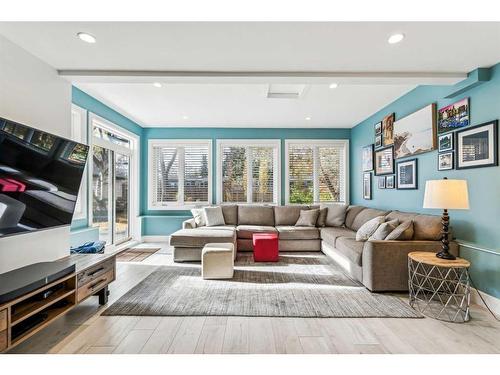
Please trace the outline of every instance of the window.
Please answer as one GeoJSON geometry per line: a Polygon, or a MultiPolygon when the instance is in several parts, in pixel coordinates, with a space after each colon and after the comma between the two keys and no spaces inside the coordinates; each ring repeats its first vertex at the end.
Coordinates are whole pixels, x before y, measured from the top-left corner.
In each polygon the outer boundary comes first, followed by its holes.
{"type": "Polygon", "coordinates": [[[149,209],[182,209],[211,203],[211,140],[149,140],[149,209]]]}
{"type": "Polygon", "coordinates": [[[218,179],[217,200],[221,203],[268,203],[279,204],[280,174],[279,170],[280,160],[280,140],[220,140],[217,144],[217,159],[218,179]]]}
{"type": "Polygon", "coordinates": [[[286,140],[286,203],[294,204],[328,202],[339,202],[344,203],[348,202],[348,140],[286,140]]]}

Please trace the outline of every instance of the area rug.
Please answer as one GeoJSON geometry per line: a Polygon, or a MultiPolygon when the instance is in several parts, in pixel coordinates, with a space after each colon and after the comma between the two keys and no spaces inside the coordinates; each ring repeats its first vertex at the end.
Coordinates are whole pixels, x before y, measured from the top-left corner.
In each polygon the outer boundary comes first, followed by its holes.
{"type": "Polygon", "coordinates": [[[116,258],[118,262],[141,262],[160,250],[160,248],[130,248],[118,254],[116,258]]]}
{"type": "Polygon", "coordinates": [[[224,280],[202,280],[200,264],[182,264],[171,266],[160,266],[141,282],[108,308],[103,315],[164,316],[254,316],[277,317],[367,317],[418,318],[422,316],[394,295],[371,293],[359,283],[346,276],[339,267],[323,254],[319,253],[281,254],[279,263],[254,263],[251,256],[246,254],[239,255],[235,265],[234,279],[224,280]]]}

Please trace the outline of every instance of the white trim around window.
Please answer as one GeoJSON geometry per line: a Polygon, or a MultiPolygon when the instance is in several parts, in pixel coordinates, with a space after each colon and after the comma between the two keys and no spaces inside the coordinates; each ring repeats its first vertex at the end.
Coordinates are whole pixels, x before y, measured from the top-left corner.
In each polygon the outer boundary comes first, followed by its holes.
{"type": "MultiPolygon", "coordinates": [[[[87,110],[73,104],[71,106],[71,139],[80,143],[87,144],[87,110]]],[[[80,187],[73,217],[73,220],[87,219],[88,214],[88,205],[87,203],[88,199],[87,194],[88,196],[88,169],[87,164],[83,173],[80,187]]]]}
{"type": "Polygon", "coordinates": [[[218,204],[232,204],[236,203],[243,204],[255,204],[259,202],[253,202],[252,191],[252,171],[249,167],[250,163],[251,153],[247,151],[252,147],[273,147],[273,202],[264,202],[270,204],[279,205],[281,202],[281,139],[218,139],[216,148],[217,158],[216,166],[217,174],[217,200],[218,204]],[[222,166],[223,158],[223,147],[245,147],[247,156],[246,160],[247,180],[247,202],[223,202],[223,170],[222,166]]]}
{"type": "Polygon", "coordinates": [[[148,142],[148,210],[185,210],[204,205],[208,205],[212,204],[212,139],[150,139],[148,142]],[[179,170],[178,179],[179,177],[178,185],[179,189],[177,202],[173,202],[166,204],[157,202],[154,192],[154,174],[153,151],[155,147],[166,147],[179,148],[181,151],[179,155],[178,166],[179,170]],[[208,202],[184,203],[184,173],[185,167],[184,148],[190,146],[206,146],[208,149],[207,161],[208,173],[208,202]]]}
{"type": "Polygon", "coordinates": [[[338,202],[331,202],[334,203],[338,203],[349,204],[349,140],[337,139],[326,140],[298,139],[287,139],[285,142],[285,204],[290,204],[289,161],[289,154],[290,146],[296,145],[305,146],[309,146],[313,148],[313,191],[314,203],[321,203],[319,197],[319,173],[318,169],[319,163],[318,153],[317,149],[320,147],[338,147],[342,149],[343,162],[340,163],[341,172],[343,175],[343,186],[341,186],[341,190],[343,193],[344,199],[338,202]]]}

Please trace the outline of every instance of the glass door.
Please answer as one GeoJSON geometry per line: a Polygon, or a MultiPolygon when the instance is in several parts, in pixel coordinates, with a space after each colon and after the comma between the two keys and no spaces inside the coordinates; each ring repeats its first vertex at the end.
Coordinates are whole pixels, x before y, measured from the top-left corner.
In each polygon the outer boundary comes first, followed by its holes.
{"type": "Polygon", "coordinates": [[[99,239],[106,242],[108,244],[112,243],[112,223],[111,219],[112,215],[112,201],[110,198],[112,195],[111,186],[112,188],[112,151],[99,146],[93,146],[92,171],[92,212],[93,226],[99,228],[99,239]]]}
{"type": "Polygon", "coordinates": [[[130,157],[126,155],[115,153],[114,182],[114,200],[115,204],[114,217],[114,243],[120,243],[130,239],[129,218],[129,194],[130,172],[130,157]]]}

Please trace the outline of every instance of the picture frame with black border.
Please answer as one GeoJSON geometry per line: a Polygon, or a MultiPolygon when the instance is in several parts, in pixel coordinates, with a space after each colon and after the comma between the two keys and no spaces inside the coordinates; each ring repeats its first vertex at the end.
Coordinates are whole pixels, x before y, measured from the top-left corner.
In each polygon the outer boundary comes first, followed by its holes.
{"type": "Polygon", "coordinates": [[[380,134],[375,136],[375,142],[374,147],[377,149],[382,147],[382,135],[380,134]]]}
{"type": "Polygon", "coordinates": [[[367,200],[371,200],[372,198],[371,174],[371,172],[364,172],[363,175],[362,187],[363,199],[367,200]]]}
{"type": "Polygon", "coordinates": [[[375,150],[374,170],[376,176],[386,175],[390,174],[394,174],[395,167],[394,162],[394,150],[393,146],[388,146],[375,150]]]}
{"type": "Polygon", "coordinates": [[[438,156],[438,171],[444,171],[453,170],[454,168],[454,157],[455,153],[452,151],[447,151],[449,152],[439,153],[438,156]]]}
{"type": "Polygon", "coordinates": [[[362,171],[365,172],[372,171],[374,167],[374,144],[371,144],[366,146],[362,147],[362,171]]]}
{"type": "Polygon", "coordinates": [[[449,132],[438,136],[438,152],[445,152],[454,150],[454,134],[453,132],[449,132]]]}
{"type": "Polygon", "coordinates": [[[491,121],[462,129],[455,132],[456,136],[455,142],[456,146],[455,155],[455,169],[459,170],[462,169],[481,168],[485,167],[498,166],[498,120],[491,121]],[[464,160],[464,157],[471,159],[471,153],[464,155],[463,150],[465,143],[469,150],[474,150],[474,155],[475,160],[464,160]],[[488,150],[483,150],[486,145],[488,150]]]}
{"type": "Polygon", "coordinates": [[[385,188],[388,189],[394,189],[395,187],[395,176],[393,175],[389,175],[387,176],[386,177],[386,183],[385,188]]]}
{"type": "Polygon", "coordinates": [[[418,159],[414,158],[415,159],[409,159],[397,162],[396,166],[396,170],[397,190],[418,190],[418,159]]]}
{"type": "Polygon", "coordinates": [[[386,177],[384,176],[380,176],[382,177],[378,177],[377,181],[378,189],[385,189],[386,187],[386,177]]]}
{"type": "Polygon", "coordinates": [[[381,121],[377,123],[376,123],[374,127],[375,133],[375,135],[381,135],[382,133],[382,121],[381,121]]]}

